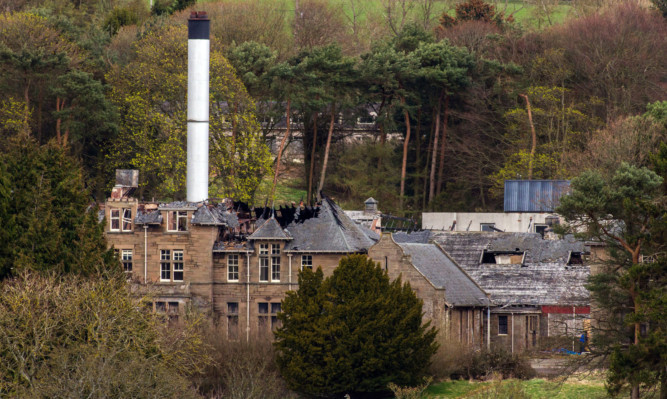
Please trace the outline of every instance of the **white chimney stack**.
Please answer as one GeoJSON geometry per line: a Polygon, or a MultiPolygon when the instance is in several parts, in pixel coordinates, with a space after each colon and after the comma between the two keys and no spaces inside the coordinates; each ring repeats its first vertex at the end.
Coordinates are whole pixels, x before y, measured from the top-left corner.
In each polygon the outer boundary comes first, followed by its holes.
{"type": "Polygon", "coordinates": [[[199,202],[208,199],[209,153],[209,101],[210,21],[205,11],[192,12],[188,21],[188,66],[187,117],[187,165],[186,186],[188,202],[199,202]]]}

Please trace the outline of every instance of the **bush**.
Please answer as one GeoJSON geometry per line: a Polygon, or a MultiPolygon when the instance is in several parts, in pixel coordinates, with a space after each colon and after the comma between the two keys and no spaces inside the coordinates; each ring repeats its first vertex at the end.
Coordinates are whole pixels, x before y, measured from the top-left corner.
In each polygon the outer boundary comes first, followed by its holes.
{"type": "Polygon", "coordinates": [[[536,374],[525,357],[518,354],[513,354],[501,349],[492,351],[484,351],[474,354],[471,360],[470,366],[465,369],[464,371],[468,378],[482,379],[496,373],[502,375],[503,378],[529,379],[535,377],[536,374]]]}
{"type": "Polygon", "coordinates": [[[432,381],[432,377],[424,378],[424,382],[420,385],[413,387],[400,387],[393,383],[389,383],[388,386],[393,393],[396,399],[418,399],[422,398],[423,393],[428,387],[432,381]]]}
{"type": "Polygon", "coordinates": [[[429,373],[434,376],[436,380],[442,380],[450,378],[456,378],[464,374],[463,370],[470,367],[474,354],[473,350],[467,347],[463,346],[458,342],[446,339],[442,333],[437,336],[437,342],[439,345],[438,350],[432,359],[431,365],[429,367],[429,373]]]}
{"type": "Polygon", "coordinates": [[[204,332],[204,340],[211,348],[209,353],[213,361],[205,370],[203,376],[198,382],[200,392],[207,397],[233,399],[277,399],[295,397],[292,393],[286,389],[285,384],[279,374],[275,361],[274,349],[271,342],[265,339],[254,337],[247,343],[244,338],[238,341],[231,341],[225,338],[227,332],[218,326],[209,323],[204,332]]]}

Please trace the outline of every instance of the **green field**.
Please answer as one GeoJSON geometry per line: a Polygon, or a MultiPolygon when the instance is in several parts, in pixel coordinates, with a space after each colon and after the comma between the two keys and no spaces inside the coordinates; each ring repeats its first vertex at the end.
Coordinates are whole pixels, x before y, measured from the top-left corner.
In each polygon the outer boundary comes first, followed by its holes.
{"type": "Polygon", "coordinates": [[[462,398],[479,399],[496,398],[501,399],[513,397],[520,398],[543,399],[594,399],[607,397],[603,382],[599,380],[584,380],[570,379],[564,383],[560,383],[539,379],[533,379],[528,381],[512,380],[507,380],[500,382],[489,382],[449,381],[431,385],[426,391],[425,398],[462,398]]]}
{"type": "MultiPolygon", "coordinates": [[[[517,0],[507,1],[490,1],[496,8],[497,12],[503,12],[507,16],[512,15],[517,22],[525,27],[541,28],[564,21],[571,14],[572,8],[569,3],[556,4],[545,0],[544,6],[517,0]],[[548,10],[548,18],[544,12],[548,10]]],[[[339,9],[347,15],[350,21],[353,15],[352,6],[353,2],[357,10],[358,22],[363,24],[369,17],[375,20],[381,19],[385,13],[383,6],[383,0],[328,0],[332,7],[339,9]]],[[[435,19],[446,10],[450,15],[454,15],[454,7],[459,1],[442,1],[436,0],[431,11],[431,18],[435,19]]],[[[290,11],[294,9],[295,1],[304,2],[308,0],[258,0],[262,2],[270,2],[283,11],[289,12],[289,19],[293,15],[290,11]]],[[[420,8],[420,2],[415,2],[413,7],[408,10],[408,20],[421,19],[420,17],[423,13],[420,8]]],[[[226,2],[243,1],[257,1],[255,0],[198,0],[198,2],[212,2],[221,1],[226,2]]]]}

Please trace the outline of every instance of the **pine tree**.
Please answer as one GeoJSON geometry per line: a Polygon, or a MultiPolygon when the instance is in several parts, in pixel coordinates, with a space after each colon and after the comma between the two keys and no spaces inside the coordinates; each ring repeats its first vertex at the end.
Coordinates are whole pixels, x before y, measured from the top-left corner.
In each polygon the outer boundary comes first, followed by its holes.
{"type": "Polygon", "coordinates": [[[333,275],[324,279],[320,267],[316,271],[304,270],[299,274],[299,291],[288,293],[278,317],[284,323],[275,333],[278,352],[277,362],[282,375],[292,389],[314,395],[329,395],[356,392],[376,392],[386,390],[389,382],[405,385],[418,383],[437,348],[434,342],[436,331],[429,322],[422,324],[422,301],[416,297],[408,282],[403,284],[400,279],[390,281],[386,272],[364,255],[352,255],[341,260],[333,275]]]}

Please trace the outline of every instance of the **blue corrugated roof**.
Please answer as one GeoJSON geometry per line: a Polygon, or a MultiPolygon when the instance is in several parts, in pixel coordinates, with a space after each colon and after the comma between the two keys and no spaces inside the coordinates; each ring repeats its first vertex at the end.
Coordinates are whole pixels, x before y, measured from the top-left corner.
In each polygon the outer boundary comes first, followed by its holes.
{"type": "Polygon", "coordinates": [[[569,190],[570,180],[506,180],[504,194],[504,212],[553,212],[554,208],[558,205],[560,196],[564,194],[569,190]]]}

